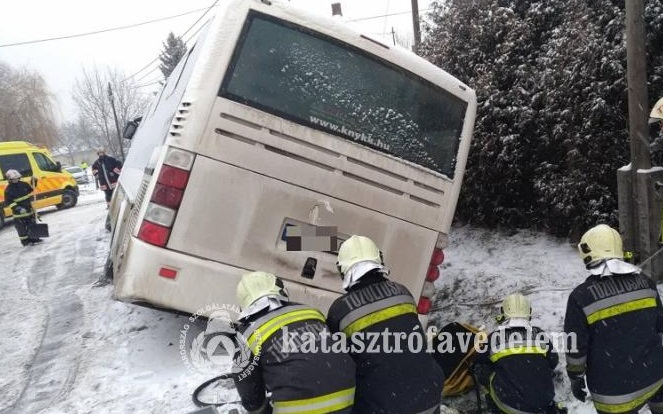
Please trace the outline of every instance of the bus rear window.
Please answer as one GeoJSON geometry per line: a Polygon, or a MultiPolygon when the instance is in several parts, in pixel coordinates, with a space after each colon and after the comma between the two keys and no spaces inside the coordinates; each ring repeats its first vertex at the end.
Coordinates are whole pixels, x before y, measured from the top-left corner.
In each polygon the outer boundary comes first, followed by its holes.
{"type": "Polygon", "coordinates": [[[250,14],[220,90],[219,95],[282,117],[404,159],[446,175],[453,178],[458,148],[467,104],[462,100],[413,74],[375,58],[356,48],[312,31],[255,12],[250,14]]]}

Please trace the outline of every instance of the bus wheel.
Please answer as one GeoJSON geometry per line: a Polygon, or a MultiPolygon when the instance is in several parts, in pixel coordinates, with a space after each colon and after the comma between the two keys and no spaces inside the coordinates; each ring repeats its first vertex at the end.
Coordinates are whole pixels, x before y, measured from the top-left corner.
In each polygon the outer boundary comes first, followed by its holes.
{"type": "Polygon", "coordinates": [[[3,228],[5,224],[5,220],[3,212],[0,209],[0,229],[2,229],[3,228]]]}
{"type": "Polygon", "coordinates": [[[113,283],[113,266],[112,261],[110,257],[110,253],[109,253],[104,266],[104,270],[102,276],[101,274],[99,278],[93,285],[93,287],[100,287],[108,285],[113,283]]]}
{"type": "Polygon", "coordinates": [[[65,189],[62,195],[62,202],[56,206],[59,209],[63,209],[70,208],[75,206],[77,202],[77,196],[75,192],[69,189],[65,189]]]}

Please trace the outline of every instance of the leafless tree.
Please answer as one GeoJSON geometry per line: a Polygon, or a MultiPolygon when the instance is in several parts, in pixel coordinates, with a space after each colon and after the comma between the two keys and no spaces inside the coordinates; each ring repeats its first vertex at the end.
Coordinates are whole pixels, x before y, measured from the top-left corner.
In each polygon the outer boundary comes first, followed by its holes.
{"type": "Polygon", "coordinates": [[[400,46],[407,49],[412,50],[414,42],[413,35],[412,33],[403,33],[396,31],[392,28],[393,41],[400,46]]]}
{"type": "Polygon", "coordinates": [[[19,70],[13,69],[9,66],[0,62],[0,111],[0,141],[25,140],[37,144],[41,144],[50,147],[54,145],[57,134],[57,128],[54,119],[53,108],[54,96],[49,90],[43,78],[36,72],[32,72],[24,68],[19,70]]]}
{"type": "Polygon", "coordinates": [[[57,144],[59,148],[65,151],[69,159],[69,164],[75,164],[75,154],[80,152],[89,151],[102,146],[104,141],[97,131],[92,127],[85,117],[81,116],[76,122],[66,122],[60,126],[58,136],[57,144]]]}
{"type": "Polygon", "coordinates": [[[148,104],[147,98],[139,93],[132,79],[128,79],[120,72],[107,66],[105,69],[95,68],[91,70],[83,69],[82,76],[76,80],[72,93],[73,98],[79,107],[80,113],[90,125],[95,134],[89,138],[93,141],[95,137],[101,142],[90,142],[98,147],[105,147],[109,154],[120,155],[119,133],[116,126],[111,100],[113,100],[117,116],[117,123],[120,129],[129,121],[141,115],[148,104]],[[112,98],[109,93],[109,89],[112,93],[112,98]]]}

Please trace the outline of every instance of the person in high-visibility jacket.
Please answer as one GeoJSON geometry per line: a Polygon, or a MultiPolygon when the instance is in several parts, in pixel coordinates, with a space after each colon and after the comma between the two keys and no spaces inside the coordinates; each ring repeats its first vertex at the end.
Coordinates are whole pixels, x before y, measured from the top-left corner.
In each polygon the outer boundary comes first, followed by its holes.
{"type": "Polygon", "coordinates": [[[18,234],[21,244],[25,246],[37,243],[43,241],[39,238],[31,238],[28,231],[30,226],[35,223],[35,213],[31,204],[33,196],[33,188],[28,184],[20,180],[21,175],[17,170],[11,169],[5,173],[8,183],[4,192],[4,202],[12,211],[15,228],[18,234]]]}
{"type": "Polygon", "coordinates": [[[337,267],[343,280],[342,285],[347,293],[335,300],[328,311],[327,321],[333,333],[343,332],[351,345],[350,353],[357,365],[357,391],[355,397],[355,414],[428,414],[439,413],[444,382],[444,373],[431,354],[427,353],[426,336],[417,314],[414,298],[405,286],[387,279],[388,271],[383,262],[382,253],[371,239],[363,236],[353,235],[339,246],[337,267]]]}
{"type": "Polygon", "coordinates": [[[566,361],[573,394],[577,399],[584,401],[587,395],[586,385],[596,410],[600,413],[635,413],[647,403],[652,414],[663,413],[663,308],[656,284],[637,267],[624,261],[621,236],[616,230],[603,223],[590,229],[582,236],[578,248],[590,276],[581,284],[573,290],[568,299],[564,327],[568,339],[566,361]]]}
{"type": "Polygon", "coordinates": [[[291,302],[281,279],[272,274],[257,271],[243,275],[237,287],[237,298],[242,310],[237,328],[239,345],[234,360],[234,381],[244,407],[250,414],[287,414],[324,413],[347,414],[352,412],[355,390],[355,363],[346,353],[332,352],[322,344],[331,344],[330,332],[320,311],[311,307],[291,302]],[[272,393],[269,402],[266,396],[266,392],[272,393]]]}
{"type": "Polygon", "coordinates": [[[554,402],[555,393],[553,380],[555,368],[559,360],[551,339],[543,330],[531,324],[532,309],[529,300],[520,293],[509,294],[503,301],[500,314],[497,318],[499,325],[497,329],[489,334],[485,342],[480,345],[473,364],[473,370],[476,378],[489,394],[485,398],[492,413],[516,413],[547,414],[566,413],[565,409],[554,402]]]}

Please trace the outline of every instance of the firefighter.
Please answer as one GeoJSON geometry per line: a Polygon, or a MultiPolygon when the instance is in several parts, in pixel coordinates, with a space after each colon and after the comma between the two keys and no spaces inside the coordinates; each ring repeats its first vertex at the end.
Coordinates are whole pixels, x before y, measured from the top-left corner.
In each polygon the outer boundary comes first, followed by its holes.
{"type": "Polygon", "coordinates": [[[357,390],[355,398],[355,413],[364,414],[380,413],[391,414],[439,413],[445,374],[430,354],[426,352],[426,336],[419,321],[413,296],[406,287],[387,279],[389,272],[383,263],[382,254],[374,242],[366,237],[354,235],[340,245],[337,265],[342,281],[343,289],[347,292],[331,305],[327,319],[332,332],[343,332],[351,345],[350,352],[357,366],[357,390]]]}
{"type": "Polygon", "coordinates": [[[253,272],[244,275],[237,286],[237,299],[242,308],[237,329],[239,345],[234,364],[235,384],[245,409],[251,414],[280,413],[328,413],[347,414],[352,412],[355,389],[355,364],[346,353],[331,352],[322,345],[323,337],[326,343],[331,342],[324,317],[319,311],[308,306],[290,302],[282,280],[269,273],[253,272]],[[271,405],[266,397],[265,392],[270,392],[271,405]]]}
{"type": "Polygon", "coordinates": [[[531,324],[532,309],[529,300],[520,293],[509,294],[503,301],[497,319],[499,324],[498,329],[492,332],[479,349],[473,365],[473,371],[478,381],[489,393],[486,397],[487,403],[493,413],[522,413],[543,414],[566,413],[565,409],[554,402],[555,394],[553,380],[554,370],[558,363],[558,356],[548,335],[541,329],[531,324]]]}
{"type": "Polygon", "coordinates": [[[4,193],[5,205],[11,209],[14,220],[14,224],[19,237],[20,241],[23,246],[31,245],[43,241],[39,238],[31,238],[29,235],[29,229],[35,222],[35,213],[31,204],[31,199],[33,196],[33,188],[28,184],[20,180],[21,175],[16,169],[10,169],[4,174],[9,182],[5,189],[4,193]]]}
{"type": "Polygon", "coordinates": [[[100,148],[97,152],[98,158],[92,165],[92,172],[98,182],[100,188],[105,194],[105,199],[108,207],[112,197],[113,191],[116,186],[121,172],[122,164],[120,161],[106,154],[104,149],[100,148]]]}
{"type": "Polygon", "coordinates": [[[563,326],[568,338],[566,360],[573,396],[583,402],[587,396],[586,385],[596,410],[600,413],[635,413],[647,403],[652,414],[663,413],[663,346],[661,342],[663,331],[663,309],[656,284],[637,267],[623,260],[622,240],[618,232],[607,225],[600,224],[587,231],[581,238],[578,249],[590,276],[570,293],[563,326]]]}

